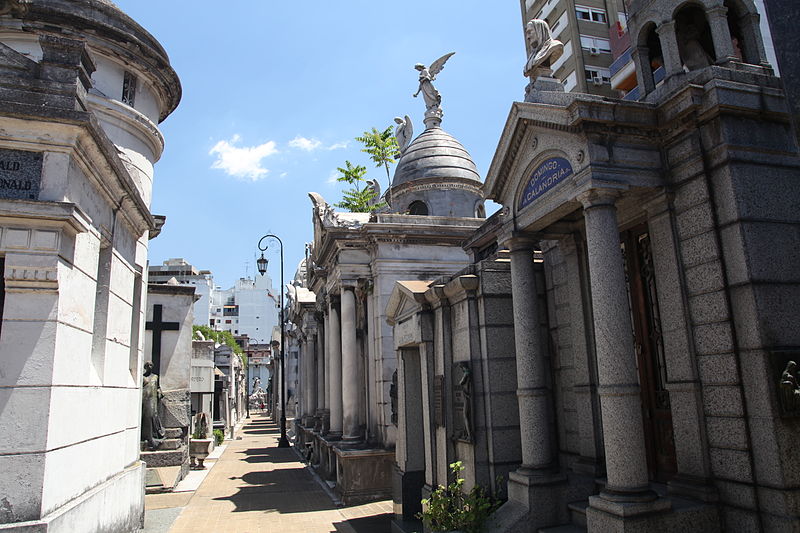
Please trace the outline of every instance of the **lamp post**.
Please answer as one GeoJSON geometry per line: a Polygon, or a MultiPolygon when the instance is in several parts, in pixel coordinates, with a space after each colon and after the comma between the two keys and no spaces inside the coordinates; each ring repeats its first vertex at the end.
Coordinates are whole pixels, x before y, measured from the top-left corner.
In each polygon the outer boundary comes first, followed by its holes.
{"type": "Polygon", "coordinates": [[[259,273],[263,276],[267,272],[268,261],[264,256],[263,252],[268,249],[268,245],[262,246],[262,242],[266,239],[273,238],[280,244],[280,276],[281,280],[280,285],[280,357],[280,404],[281,408],[280,419],[280,438],[278,444],[279,449],[289,447],[286,431],[285,396],[285,373],[284,350],[284,303],[283,299],[284,281],[284,253],[283,244],[280,238],[273,234],[266,234],[258,241],[258,247],[261,252],[261,256],[256,262],[259,273]]]}

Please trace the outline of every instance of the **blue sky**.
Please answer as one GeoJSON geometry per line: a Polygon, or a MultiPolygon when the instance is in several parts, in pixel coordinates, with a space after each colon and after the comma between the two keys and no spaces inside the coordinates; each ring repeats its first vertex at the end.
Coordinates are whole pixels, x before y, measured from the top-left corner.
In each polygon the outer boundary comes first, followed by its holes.
{"type": "MultiPolygon", "coordinates": [[[[423,128],[423,99],[410,97],[417,90],[416,62],[428,64],[447,52],[456,51],[435,84],[442,94],[445,115],[442,127],[461,141],[474,158],[481,176],[485,176],[513,100],[522,100],[527,80],[521,75],[525,54],[519,3],[515,0],[446,2],[437,0],[393,2],[342,0],[335,2],[303,2],[263,0],[233,0],[223,3],[204,0],[116,0],[118,6],[154,35],[165,47],[184,87],[181,106],[161,125],[167,148],[156,168],[152,211],[168,217],[162,234],[151,242],[150,261],[155,265],[170,257],[184,257],[199,268],[212,270],[216,284],[226,287],[247,273],[253,275],[256,244],[261,234],[278,233],[285,245],[285,276],[288,283],[304,253],[304,243],[312,239],[311,204],[306,193],[316,191],[332,204],[340,199],[342,187],[330,178],[346,159],[369,167],[368,177],[378,178],[385,187],[385,173],[371,165],[353,138],[372,127],[386,128],[395,116],[411,115],[417,135],[423,128]]],[[[278,253],[270,253],[270,273],[279,282],[278,253]]]]}

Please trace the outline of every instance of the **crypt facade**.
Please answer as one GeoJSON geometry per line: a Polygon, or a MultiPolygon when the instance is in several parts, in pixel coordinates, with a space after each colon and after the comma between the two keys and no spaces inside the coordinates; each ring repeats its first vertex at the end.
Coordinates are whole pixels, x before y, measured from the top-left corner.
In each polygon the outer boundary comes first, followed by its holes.
{"type": "MultiPolygon", "coordinates": [[[[632,1],[629,22],[642,97],[638,103],[565,92],[549,69],[548,51],[559,47],[537,23],[538,43],[529,42],[530,82],[524,102],[514,102],[484,186],[486,196],[504,207],[464,244],[475,264],[455,276],[398,282],[389,312],[400,359],[400,424],[407,436],[396,457],[424,475],[423,496],[437,484],[446,484],[445,466],[457,458],[466,462],[468,481],[493,486],[492,474],[508,471],[507,502],[492,516],[491,531],[532,531],[571,523],[592,531],[781,531],[798,529],[798,427],[796,361],[800,357],[796,304],[800,292],[798,152],[783,91],[765,58],[754,5],[746,0],[685,3],[667,0],[632,1]],[[464,391],[459,390],[461,362],[471,365],[473,443],[463,437],[464,391]],[[508,423],[496,415],[510,371],[514,373],[517,418],[508,423]],[[491,340],[496,332],[513,330],[514,368],[491,340]],[[651,73],[656,65],[664,64],[667,78],[656,85],[651,73]],[[501,440],[492,437],[514,426],[519,429],[501,440]],[[514,469],[503,463],[519,453],[514,469]]],[[[399,519],[418,501],[420,489],[395,492],[399,519]]]]}
{"type": "Polygon", "coordinates": [[[0,182],[0,306],[2,313],[0,348],[0,430],[5,434],[0,448],[0,531],[137,531],[142,524],[145,468],[139,454],[148,239],[157,235],[162,222],[150,213],[153,171],[165,145],[158,126],[178,105],[182,88],[163,48],[150,34],[108,0],[34,0],[26,2],[10,0],[0,6],[0,182]]]}

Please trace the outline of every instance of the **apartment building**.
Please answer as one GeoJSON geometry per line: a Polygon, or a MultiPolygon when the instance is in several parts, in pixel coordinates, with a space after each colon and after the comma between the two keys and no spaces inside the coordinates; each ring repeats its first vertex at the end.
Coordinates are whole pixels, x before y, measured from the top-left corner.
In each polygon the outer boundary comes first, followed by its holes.
{"type": "Polygon", "coordinates": [[[596,94],[606,96],[619,96],[618,92],[612,89],[610,68],[615,52],[622,53],[628,46],[619,42],[625,34],[627,18],[622,0],[520,0],[523,28],[528,21],[535,18],[548,21],[553,37],[564,43],[564,53],[552,66],[554,76],[563,82],[566,91],[596,94]]]}

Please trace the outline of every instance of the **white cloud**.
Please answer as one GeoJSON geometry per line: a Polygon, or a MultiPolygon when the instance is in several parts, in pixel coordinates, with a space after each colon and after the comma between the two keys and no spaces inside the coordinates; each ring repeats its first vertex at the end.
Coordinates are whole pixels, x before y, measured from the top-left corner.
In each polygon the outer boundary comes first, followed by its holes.
{"type": "Polygon", "coordinates": [[[336,183],[341,174],[338,170],[333,170],[329,175],[327,182],[329,184],[331,184],[336,183]]]}
{"type": "Polygon", "coordinates": [[[216,159],[212,165],[212,168],[221,170],[233,177],[248,179],[256,181],[265,177],[269,170],[262,166],[262,160],[278,152],[275,141],[270,141],[257,146],[243,147],[234,146],[240,141],[240,137],[237,133],[229,141],[221,140],[210,150],[209,155],[216,155],[216,159]]]}
{"type": "Polygon", "coordinates": [[[292,140],[288,143],[290,147],[299,149],[310,152],[315,150],[322,145],[321,141],[314,139],[309,139],[301,136],[297,136],[292,140]]]}
{"type": "Polygon", "coordinates": [[[310,152],[320,149],[332,151],[334,150],[345,149],[349,146],[349,141],[345,141],[336,143],[326,146],[320,141],[318,139],[308,138],[302,136],[297,136],[287,144],[292,148],[298,149],[310,152]]]}
{"type": "Polygon", "coordinates": [[[285,178],[288,174],[288,172],[284,172],[279,175],[279,178],[285,178]]]}

